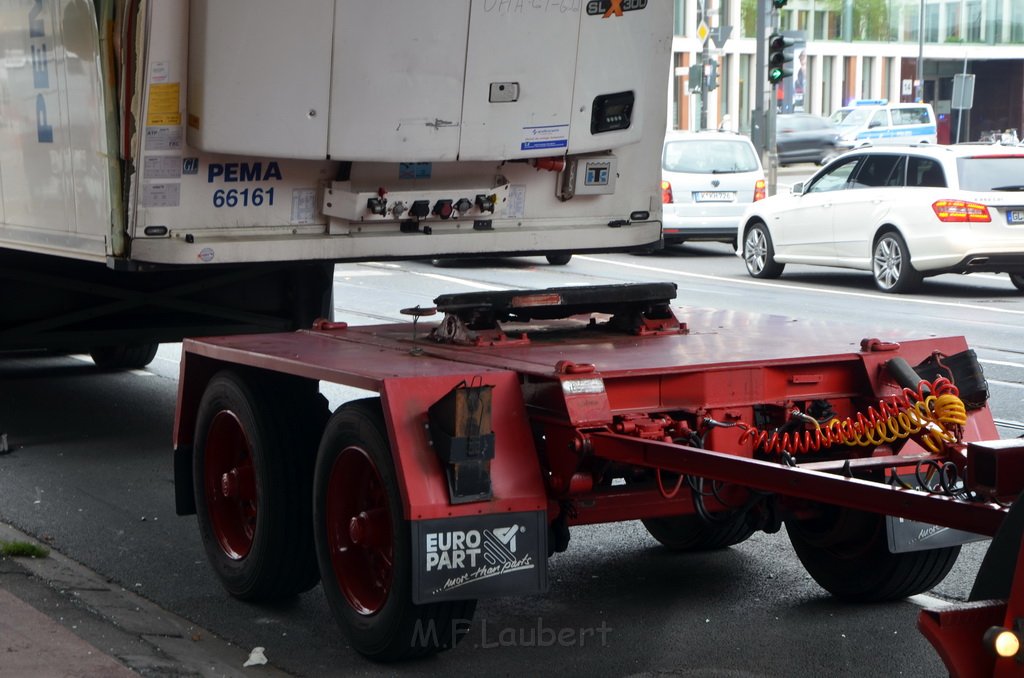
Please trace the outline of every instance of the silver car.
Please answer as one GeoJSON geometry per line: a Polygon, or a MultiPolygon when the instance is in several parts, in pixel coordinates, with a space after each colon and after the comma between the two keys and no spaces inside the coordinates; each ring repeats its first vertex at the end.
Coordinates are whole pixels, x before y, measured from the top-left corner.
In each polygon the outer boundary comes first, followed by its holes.
{"type": "Polygon", "coordinates": [[[687,241],[715,241],[734,244],[741,216],[748,205],[766,196],[765,175],[757,152],[749,138],[735,133],[707,131],[697,132],[671,131],[666,134],[662,159],[663,236],[665,244],[675,244],[687,241]]]}

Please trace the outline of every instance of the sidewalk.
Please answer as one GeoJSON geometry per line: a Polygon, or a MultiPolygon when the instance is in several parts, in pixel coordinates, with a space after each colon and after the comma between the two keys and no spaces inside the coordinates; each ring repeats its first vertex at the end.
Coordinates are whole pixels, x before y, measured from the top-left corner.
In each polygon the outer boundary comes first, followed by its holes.
{"type": "MultiPolygon", "coordinates": [[[[227,676],[269,676],[284,678],[288,675],[268,665],[243,667],[253,648],[240,648],[122,588],[51,549],[50,556],[40,559],[0,557],[0,678],[128,678],[141,675],[216,677],[227,676]]],[[[36,541],[11,527],[0,523],[0,541],[36,541]]]]}

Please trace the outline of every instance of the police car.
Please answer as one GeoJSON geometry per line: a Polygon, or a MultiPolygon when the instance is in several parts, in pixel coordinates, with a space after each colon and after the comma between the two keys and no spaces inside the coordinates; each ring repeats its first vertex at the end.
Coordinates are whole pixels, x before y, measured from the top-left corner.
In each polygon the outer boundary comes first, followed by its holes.
{"type": "Polygon", "coordinates": [[[837,146],[840,151],[870,145],[921,143],[937,144],[937,128],[935,114],[930,104],[920,103],[890,103],[885,99],[873,100],[859,100],[836,111],[831,118],[840,131],[837,146]]]}

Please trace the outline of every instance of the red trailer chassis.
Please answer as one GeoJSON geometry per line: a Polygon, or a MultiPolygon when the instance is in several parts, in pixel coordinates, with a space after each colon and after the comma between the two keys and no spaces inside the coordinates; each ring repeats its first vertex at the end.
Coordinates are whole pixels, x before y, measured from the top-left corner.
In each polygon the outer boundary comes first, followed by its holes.
{"type": "MultiPolygon", "coordinates": [[[[975,357],[961,337],[893,341],[855,338],[842,326],[701,309],[673,312],[674,284],[461,294],[437,299],[444,321],[359,327],[323,321],[298,333],[207,338],[184,343],[174,437],[178,513],[197,513],[210,561],[231,594],[256,601],[307,590],[320,578],[337,619],[359,652],[386,661],[450,648],[464,632],[477,598],[546,590],[546,557],[567,547],[571,525],[638,519],[666,547],[681,550],[721,548],[785,524],[798,555],[816,581],[838,597],[860,601],[899,598],[932,588],[952,567],[966,533],[994,536],[1021,488],[1024,445],[999,440],[987,403],[987,387],[975,357]],[[329,413],[317,387],[322,380],[379,393],[329,413]]],[[[434,310],[408,309],[414,317],[434,310]]]]}

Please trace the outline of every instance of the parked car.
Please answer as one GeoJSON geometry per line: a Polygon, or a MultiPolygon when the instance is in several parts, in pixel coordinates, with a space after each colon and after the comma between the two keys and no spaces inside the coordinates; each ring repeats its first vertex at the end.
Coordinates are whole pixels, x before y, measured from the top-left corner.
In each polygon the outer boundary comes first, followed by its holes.
{"type": "Polygon", "coordinates": [[[807,162],[821,164],[836,155],[839,132],[835,125],[828,119],[821,116],[799,113],[792,114],[778,114],[776,120],[776,142],[779,165],[807,162]]]}
{"type": "Polygon", "coordinates": [[[730,132],[705,131],[697,132],[671,131],[666,134],[662,159],[663,236],[665,244],[675,244],[687,241],[715,241],[735,244],[740,219],[746,206],[766,196],[765,176],[758,153],[748,137],[730,132]]]}
{"type": "Polygon", "coordinates": [[[790,194],[780,194],[749,206],[742,219],[742,244],[736,252],[744,259],[749,274],[756,278],[779,278],[787,262],[870,270],[880,291],[899,293],[913,291],[925,276],[952,272],[961,273],[984,272],[1008,273],[1014,286],[1024,291],[1024,150],[1017,147],[972,144],[951,146],[918,145],[871,147],[847,153],[813,175],[807,182],[795,184],[790,194]]]}

